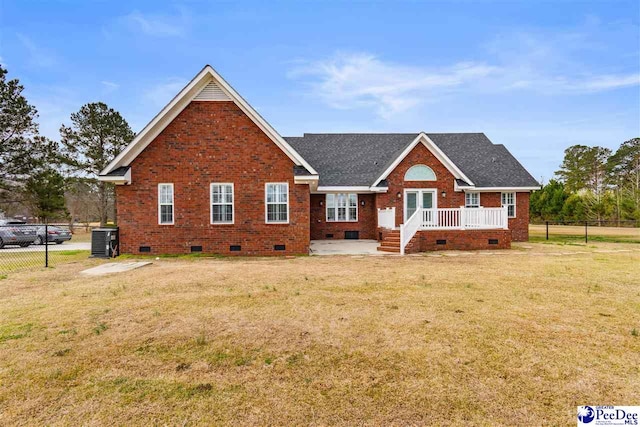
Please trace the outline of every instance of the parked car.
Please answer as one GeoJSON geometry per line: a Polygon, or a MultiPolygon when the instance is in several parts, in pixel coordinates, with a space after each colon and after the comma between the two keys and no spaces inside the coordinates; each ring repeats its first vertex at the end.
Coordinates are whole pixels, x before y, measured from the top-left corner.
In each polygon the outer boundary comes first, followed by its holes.
{"type": "Polygon", "coordinates": [[[45,226],[38,226],[36,232],[36,244],[43,245],[45,241],[50,242],[54,242],[57,244],[61,244],[65,241],[71,240],[72,236],[71,232],[67,229],[62,228],[57,226],[48,226],[46,229],[47,234],[45,238],[45,226]]]}
{"type": "Polygon", "coordinates": [[[7,245],[17,245],[21,247],[26,247],[32,244],[36,239],[36,233],[34,227],[27,226],[24,221],[18,220],[10,220],[0,220],[0,249],[7,245]]]}

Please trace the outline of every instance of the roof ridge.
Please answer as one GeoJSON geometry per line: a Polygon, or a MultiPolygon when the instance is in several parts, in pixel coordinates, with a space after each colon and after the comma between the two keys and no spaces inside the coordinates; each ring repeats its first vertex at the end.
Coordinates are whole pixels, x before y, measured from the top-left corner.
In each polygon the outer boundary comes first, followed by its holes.
{"type": "Polygon", "coordinates": [[[306,132],[302,135],[416,135],[421,132],[330,132],[320,133],[312,132],[310,133],[306,132]]]}
{"type": "Polygon", "coordinates": [[[447,135],[487,135],[483,132],[422,132],[428,135],[430,134],[447,135]]]}

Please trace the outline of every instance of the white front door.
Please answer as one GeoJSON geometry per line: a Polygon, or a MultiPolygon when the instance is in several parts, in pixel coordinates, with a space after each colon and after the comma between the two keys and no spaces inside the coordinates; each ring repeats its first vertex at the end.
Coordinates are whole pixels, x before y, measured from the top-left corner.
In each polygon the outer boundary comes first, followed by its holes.
{"type": "MultiPolygon", "coordinates": [[[[404,218],[405,223],[417,209],[437,209],[437,189],[405,189],[404,218]]],[[[429,212],[426,219],[428,222],[432,222],[430,218],[434,215],[430,212],[429,212]]]]}

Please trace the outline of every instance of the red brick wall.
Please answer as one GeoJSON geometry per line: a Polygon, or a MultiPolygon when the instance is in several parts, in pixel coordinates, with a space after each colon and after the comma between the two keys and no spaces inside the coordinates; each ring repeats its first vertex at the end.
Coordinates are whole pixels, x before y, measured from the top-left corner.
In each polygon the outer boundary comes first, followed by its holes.
{"type": "Polygon", "coordinates": [[[358,222],[326,222],[326,194],[313,194],[311,197],[311,239],[316,240],[327,239],[326,234],[333,234],[333,239],[344,239],[345,231],[359,231],[359,239],[377,239],[377,213],[374,194],[358,194],[358,222]],[[364,200],[365,206],[361,204],[364,200]],[[322,200],[323,205],[319,206],[322,200]]]}
{"type": "Polygon", "coordinates": [[[460,192],[454,192],[454,177],[440,161],[422,144],[420,143],[411,151],[389,175],[387,179],[389,191],[386,193],[377,194],[376,201],[376,208],[396,207],[396,225],[403,223],[404,197],[404,188],[437,188],[437,207],[442,208],[459,207],[464,205],[464,194],[460,192]],[[404,175],[409,168],[418,164],[423,164],[430,167],[436,174],[436,181],[404,181],[404,175]],[[442,197],[441,192],[446,190],[446,197],[442,197]],[[401,192],[401,198],[397,197],[397,192],[401,192]]]}
{"type": "MultiPolygon", "coordinates": [[[[387,179],[389,188],[388,192],[376,195],[376,208],[396,207],[396,226],[404,222],[403,214],[404,210],[404,188],[437,188],[437,207],[442,208],[452,208],[464,206],[465,202],[464,192],[454,192],[454,177],[442,163],[422,144],[418,144],[400,163],[389,175],[387,179]],[[417,164],[423,164],[432,168],[436,175],[436,181],[404,181],[404,175],[409,168],[417,164]],[[446,197],[441,197],[443,189],[446,193],[446,197]],[[396,196],[399,191],[402,197],[396,196]]],[[[529,207],[529,192],[518,192],[516,196],[516,218],[509,219],[509,227],[512,232],[512,241],[528,241],[529,207]]],[[[501,192],[495,193],[480,193],[481,205],[487,207],[501,207],[501,192]]]]}
{"type": "Polygon", "coordinates": [[[442,250],[471,250],[494,249],[507,249],[511,247],[511,234],[509,230],[436,230],[432,231],[418,231],[419,250],[414,245],[411,252],[418,252],[442,250]],[[498,239],[498,244],[489,244],[489,239],[498,239]],[[446,244],[438,245],[436,240],[446,240],[446,244]]]}
{"type": "Polygon", "coordinates": [[[512,241],[528,241],[529,233],[529,201],[530,193],[524,192],[520,192],[516,194],[516,218],[509,218],[509,227],[512,231],[512,241]]]}
{"type": "MultiPolygon", "coordinates": [[[[509,228],[512,232],[512,241],[528,241],[529,209],[529,201],[530,193],[526,192],[518,192],[516,195],[516,218],[509,218],[509,228]]],[[[480,199],[481,205],[487,207],[501,207],[501,192],[496,192],[494,193],[480,193],[480,199]]]]}
{"type": "Polygon", "coordinates": [[[309,206],[310,198],[308,185],[294,185],[293,162],[232,102],[192,102],[131,164],[132,186],[117,186],[117,209],[122,253],[138,253],[139,246],[151,246],[151,254],[190,253],[190,246],[203,246],[203,253],[216,253],[234,255],[267,255],[308,254],[310,230],[309,206]],[[233,182],[235,195],[234,212],[235,225],[210,225],[209,187],[211,182],[233,182]],[[289,224],[265,224],[265,182],[289,182],[289,224]],[[158,183],[174,183],[174,225],[158,225],[158,183]],[[229,252],[229,245],[241,245],[241,252],[229,252]],[[286,244],[286,251],[274,251],[274,245],[286,244]]]}

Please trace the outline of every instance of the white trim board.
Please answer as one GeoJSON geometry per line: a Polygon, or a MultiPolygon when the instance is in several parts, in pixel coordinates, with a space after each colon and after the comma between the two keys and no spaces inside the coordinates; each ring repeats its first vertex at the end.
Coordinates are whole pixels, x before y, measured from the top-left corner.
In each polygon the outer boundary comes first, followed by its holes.
{"type": "Polygon", "coordinates": [[[132,180],[131,179],[131,168],[128,168],[124,175],[125,176],[98,176],[98,180],[100,181],[113,183],[117,185],[130,185],[132,180]]]}
{"type": "Polygon", "coordinates": [[[210,65],[206,65],[143,129],[134,139],[100,174],[104,176],[115,169],[122,166],[128,166],[166,127],[212,80],[216,82],[220,88],[272,141],[297,165],[305,167],[311,174],[317,175],[316,171],[293,149],[259,113],[248,104],[210,65]]]}
{"type": "Polygon", "coordinates": [[[455,191],[474,192],[528,192],[535,191],[540,189],[540,187],[459,187],[455,189],[455,191]]]}
{"type": "Polygon", "coordinates": [[[399,164],[415,147],[419,143],[423,143],[428,150],[450,171],[455,178],[462,179],[473,186],[473,183],[437,146],[424,132],[421,132],[405,149],[372,185],[373,188],[377,185],[391,173],[399,164]]]}
{"type": "Polygon", "coordinates": [[[360,193],[358,194],[367,193],[383,193],[387,191],[389,187],[380,187],[358,186],[318,186],[316,190],[311,192],[313,194],[336,193],[360,193]]]}
{"type": "Polygon", "coordinates": [[[459,186],[455,180],[454,182],[454,191],[461,192],[459,191],[484,192],[499,192],[503,191],[508,192],[527,192],[536,191],[542,188],[539,186],[511,187],[477,187],[472,185],[466,186],[459,186]]]}

